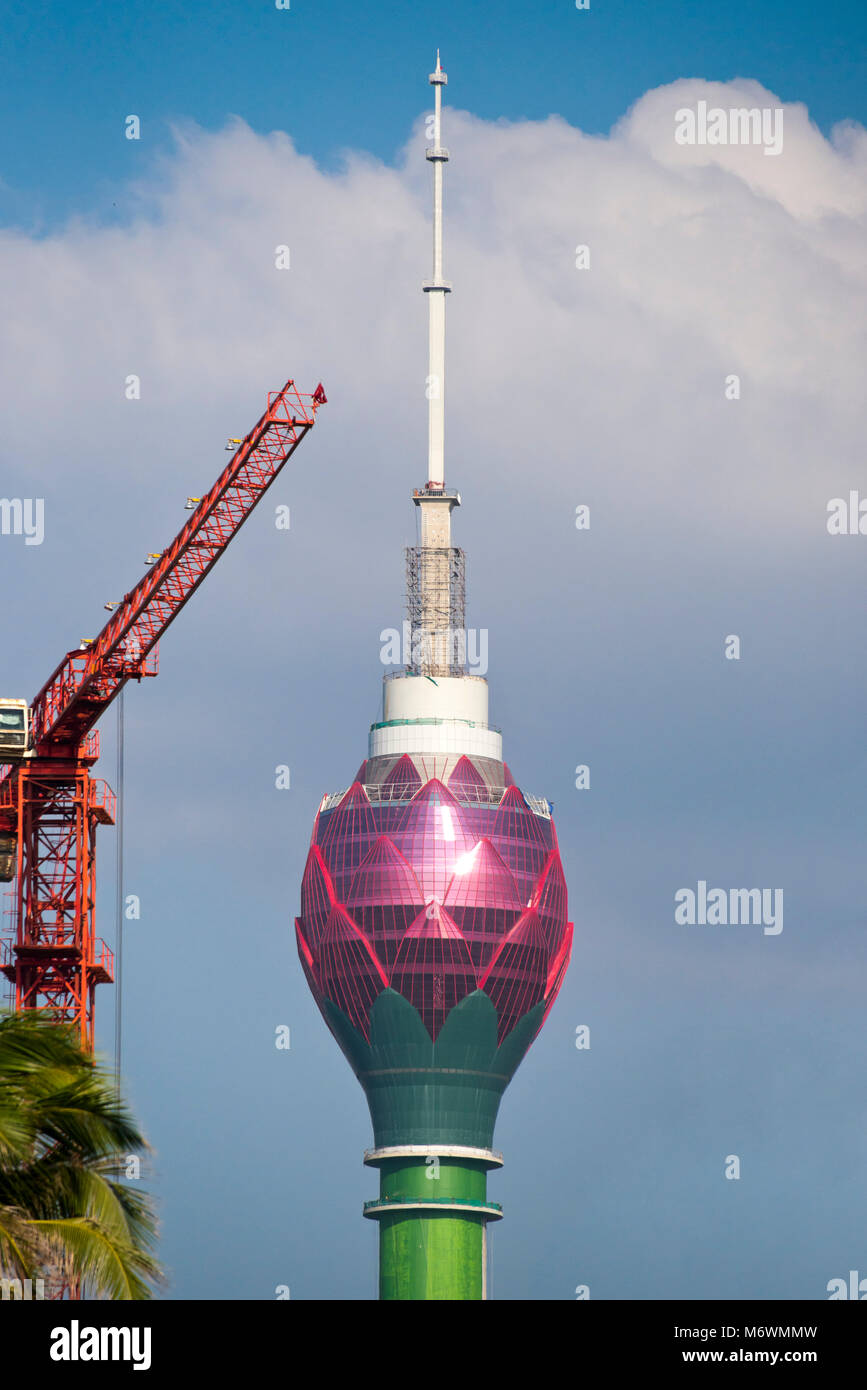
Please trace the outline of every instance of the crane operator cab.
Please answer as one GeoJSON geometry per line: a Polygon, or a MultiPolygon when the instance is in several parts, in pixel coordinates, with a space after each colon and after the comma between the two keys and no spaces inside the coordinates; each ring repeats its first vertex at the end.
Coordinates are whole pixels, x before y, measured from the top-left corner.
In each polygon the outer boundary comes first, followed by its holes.
{"type": "Polygon", "coordinates": [[[31,753],[31,711],[26,700],[0,698],[0,764],[8,763],[29,757],[31,753]]]}
{"type": "Polygon", "coordinates": [[[0,831],[0,882],[7,883],[13,881],[16,875],[17,862],[17,842],[16,837],[0,831]]]}
{"type": "MultiPolygon", "coordinates": [[[[26,700],[0,698],[0,764],[12,764],[32,756],[31,710],[26,700]]],[[[0,830],[0,882],[10,882],[15,878],[17,870],[17,837],[4,830],[0,830]]]]}

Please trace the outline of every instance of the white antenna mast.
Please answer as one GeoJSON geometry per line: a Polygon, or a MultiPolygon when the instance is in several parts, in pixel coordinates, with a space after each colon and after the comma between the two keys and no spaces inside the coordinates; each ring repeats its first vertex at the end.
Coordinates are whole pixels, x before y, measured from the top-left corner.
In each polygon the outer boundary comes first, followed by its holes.
{"type": "Polygon", "coordinates": [[[454,634],[465,635],[464,553],[451,546],[451,511],[461,503],[459,493],[445,489],[444,458],[445,295],[452,289],[442,276],[442,202],[443,166],[450,156],[441,143],[441,88],[448,82],[437,51],[436,70],[428,77],[435,90],[432,145],[426,149],[426,157],[433,165],[433,278],[422,286],[429,297],[429,362],[427,388],[429,410],[428,477],[424,488],[414,490],[413,499],[419,510],[419,545],[407,550],[407,582],[408,608],[411,630],[423,642],[410,661],[410,669],[432,679],[465,673],[465,653],[453,650],[454,634]]]}
{"type": "Polygon", "coordinates": [[[447,84],[447,74],[442,70],[438,49],[436,69],[428,78],[435,91],[433,143],[426,151],[426,157],[433,165],[433,279],[423,285],[429,297],[429,378],[428,382],[429,418],[428,481],[438,487],[444,486],[444,383],[445,361],[445,296],[452,288],[442,277],[442,211],[443,165],[449,158],[448,150],[441,146],[441,103],[442,87],[447,84]]]}

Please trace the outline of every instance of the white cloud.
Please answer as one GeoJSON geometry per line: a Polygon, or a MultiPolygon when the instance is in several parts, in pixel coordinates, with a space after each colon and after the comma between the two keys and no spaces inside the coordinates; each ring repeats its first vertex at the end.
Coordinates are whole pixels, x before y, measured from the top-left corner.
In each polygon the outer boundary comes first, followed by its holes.
{"type": "MultiPolygon", "coordinates": [[[[777,159],[739,148],[676,146],[673,111],[701,99],[723,106],[776,104],[758,84],[682,81],[645,94],[606,138],[586,136],[563,121],[493,123],[447,108],[446,272],[455,286],[448,305],[447,479],[465,493],[456,538],[470,550],[470,590],[487,598],[472,620],[497,626],[575,582],[574,505],[592,503],[595,558],[586,578],[611,604],[639,578],[664,612],[682,597],[683,563],[691,553],[698,601],[777,560],[780,591],[804,574],[804,540],[820,545],[805,563],[834,568],[844,542],[823,542],[825,502],[863,479],[865,131],[849,124],[825,141],[799,104],[786,104],[785,149],[777,159]],[[513,590],[502,584],[505,555],[521,561],[513,590]],[[741,376],[741,401],[724,400],[725,377],[741,376]],[[590,270],[575,269],[576,245],[590,246],[590,270]]],[[[7,399],[1,454],[5,493],[46,497],[46,542],[27,570],[31,626],[20,628],[16,661],[39,633],[39,679],[62,645],[97,627],[102,604],[136,581],[146,550],[161,548],[182,522],[185,495],[202,491],[224,464],[224,436],[249,429],[270,390],[291,373],[306,390],[323,379],[331,401],[277,496],[294,504],[290,541],[260,511],[222,582],[215,577],[195,599],[203,632],[245,631],[248,662],[320,625],[376,635],[401,616],[401,545],[415,524],[407,492],[425,476],[426,302],[419,286],[430,270],[429,177],[421,117],[396,168],[352,152],[339,172],[322,171],[280,132],[262,138],[236,119],[215,135],[190,126],[129,196],[127,225],[102,227],[80,219],[46,238],[7,229],[0,237],[0,264],[6,287],[0,369],[7,399]],[[123,399],[127,374],[141,376],[142,401],[123,399]],[[291,270],[274,269],[275,247],[290,246],[291,270]]],[[[562,606],[533,613],[535,650],[555,650],[564,621],[562,606]]],[[[0,548],[3,583],[21,585],[23,557],[9,543],[0,548]]],[[[322,659],[340,665],[329,635],[322,659]]]]}
{"type": "MultiPolygon", "coordinates": [[[[700,98],[723,105],[776,103],[757,83],[713,84],[684,80],[645,94],[606,139],[589,138],[556,117],[542,123],[493,124],[448,110],[446,268],[456,287],[449,304],[449,435],[452,479],[459,483],[467,441],[490,441],[491,454],[474,466],[478,480],[520,476],[532,450],[534,479],[544,490],[566,441],[618,456],[634,432],[645,458],[674,481],[679,467],[675,454],[704,435],[712,458],[725,373],[741,374],[743,401],[727,409],[772,423],[789,450],[802,434],[787,417],[792,407],[849,425],[863,372],[864,225],[867,137],[853,126],[825,141],[800,105],[786,105],[786,148],[777,160],[743,147],[678,147],[673,140],[673,111],[700,98]],[[574,269],[574,247],[590,245],[591,270],[574,269]]],[[[311,389],[322,374],[334,400],[328,430],[345,448],[338,481],[375,480],[393,439],[416,442],[416,456],[401,458],[409,484],[423,469],[425,310],[419,282],[428,272],[428,175],[420,121],[398,170],[354,154],[340,173],[322,173],[280,133],[263,139],[235,120],[216,136],[189,127],[138,190],[128,226],[99,228],[80,221],[39,241],[7,230],[0,243],[6,301],[0,369],[13,406],[5,421],[5,450],[35,453],[58,488],[86,441],[88,477],[120,465],[107,431],[118,430],[129,465],[158,480],[175,474],[172,440],[201,456],[223,419],[245,428],[269,390],[290,370],[311,389]],[[125,403],[121,383],[130,371],[142,376],[142,403],[125,403]],[[292,270],[274,269],[274,250],[290,245],[292,270]],[[55,476],[46,455],[62,444],[65,460],[55,476]]],[[[827,451],[799,467],[828,467],[827,451]]],[[[768,476],[781,477],[780,459],[767,459],[768,476]]]]}
{"type": "MultiPolygon", "coordinates": [[[[846,217],[861,217],[867,209],[867,139],[863,128],[854,123],[842,123],[834,129],[830,143],[811,121],[803,103],[785,103],[754,80],[738,79],[730,83],[708,82],[697,79],[682,79],[644,94],[617,126],[614,134],[664,166],[682,171],[687,167],[727,173],[754,192],[776,202],[796,219],[807,221],[836,214],[846,217]],[[782,152],[768,157],[762,145],[735,144],[682,146],[674,142],[675,112],[683,108],[695,109],[702,99],[709,108],[782,110],[782,152]]],[[[700,185],[706,188],[714,186],[708,179],[700,185]]]]}

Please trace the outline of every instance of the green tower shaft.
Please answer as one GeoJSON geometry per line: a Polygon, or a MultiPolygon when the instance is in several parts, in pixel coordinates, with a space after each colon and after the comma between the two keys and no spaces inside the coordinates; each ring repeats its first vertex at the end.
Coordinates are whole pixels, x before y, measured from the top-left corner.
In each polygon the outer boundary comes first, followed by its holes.
{"type": "Polygon", "coordinates": [[[502,1219],[501,1207],[487,1200],[486,1183],[487,1169],[501,1165],[501,1157],[489,1150],[443,1145],[421,1146],[413,1145],[371,1151],[365,1155],[365,1163],[380,1169],[380,1198],[364,1204],[364,1216],[378,1221],[380,1230],[379,1293],[380,1300],[484,1300],[487,1295],[487,1222],[502,1219]]]}

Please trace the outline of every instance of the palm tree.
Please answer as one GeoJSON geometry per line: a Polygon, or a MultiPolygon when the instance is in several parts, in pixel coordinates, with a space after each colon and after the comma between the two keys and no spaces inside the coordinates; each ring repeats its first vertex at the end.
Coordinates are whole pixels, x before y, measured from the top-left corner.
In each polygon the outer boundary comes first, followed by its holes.
{"type": "Polygon", "coordinates": [[[81,1048],[75,1031],[33,1011],[0,1015],[0,1277],[20,1279],[54,1275],[98,1298],[139,1300],[152,1297],[152,1286],[163,1278],[153,1254],[157,1228],[152,1199],[119,1181],[123,1160],[149,1148],[128,1109],[117,1093],[115,1080],[81,1048]]]}

